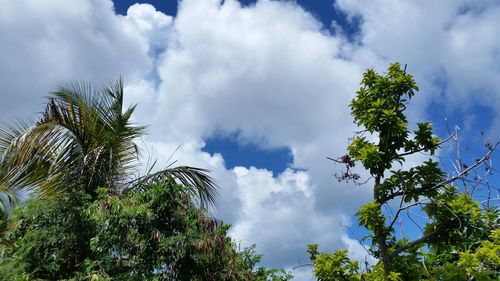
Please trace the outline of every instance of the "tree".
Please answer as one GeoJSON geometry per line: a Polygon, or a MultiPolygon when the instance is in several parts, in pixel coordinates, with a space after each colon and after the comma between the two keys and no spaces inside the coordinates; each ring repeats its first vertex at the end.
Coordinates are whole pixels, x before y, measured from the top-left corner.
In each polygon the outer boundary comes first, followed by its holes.
{"type": "Polygon", "coordinates": [[[135,107],[123,110],[123,86],[121,79],[101,89],[93,89],[87,84],[70,84],[60,88],[49,98],[42,118],[31,127],[21,123],[3,128],[0,132],[0,191],[4,192],[0,201],[0,279],[5,280],[229,280],[284,281],[292,277],[282,270],[256,267],[260,257],[250,248],[238,251],[237,246],[227,234],[229,226],[211,217],[202,206],[215,203],[216,195],[215,185],[205,170],[186,166],[167,169],[139,177],[133,177],[138,160],[139,149],[134,141],[144,133],[145,127],[131,125],[130,119],[135,107]],[[16,198],[16,191],[30,188],[39,196],[32,196],[12,211],[16,198]]]}
{"type": "MultiPolygon", "coordinates": [[[[215,185],[206,170],[185,166],[168,168],[158,172],[140,177],[134,176],[137,172],[139,149],[135,141],[143,135],[146,128],[132,124],[131,118],[136,106],[124,108],[123,99],[123,81],[119,79],[101,88],[95,88],[87,83],[69,83],[60,87],[49,97],[42,117],[33,126],[20,122],[0,128],[0,190],[6,196],[12,197],[16,190],[34,188],[39,195],[51,197],[61,193],[71,191],[75,187],[82,188],[93,197],[97,196],[97,188],[104,186],[116,193],[138,188],[170,176],[174,176],[197,197],[202,205],[215,204],[217,193],[215,185]]],[[[2,199],[2,206],[8,206],[7,201],[2,199]]]]}
{"type": "Polygon", "coordinates": [[[416,166],[402,168],[407,156],[423,152],[433,155],[443,142],[433,134],[431,123],[418,123],[414,131],[410,132],[405,112],[407,104],[419,89],[410,75],[396,63],[390,66],[386,75],[381,75],[370,69],[364,73],[360,88],[350,106],[355,123],[363,129],[356,133],[348,147],[348,154],[333,161],[347,165],[347,171],[340,176],[340,180],[357,180],[360,176],[352,171],[358,161],[373,176],[373,200],[362,206],[356,214],[359,224],[367,229],[372,246],[368,252],[380,261],[366,272],[360,272],[358,263],[349,259],[345,250],[337,250],[331,254],[319,253],[316,245],[310,245],[308,251],[314,264],[314,271],[319,280],[455,280],[460,273],[467,280],[474,278],[481,280],[497,280],[500,267],[499,256],[499,210],[490,204],[480,204],[468,190],[453,183],[459,179],[466,183],[473,175],[472,171],[487,161],[497,145],[487,145],[488,150],[485,156],[469,166],[460,164],[459,173],[448,178],[432,158],[416,166]],[[396,234],[395,227],[402,219],[402,215],[411,209],[428,217],[419,237],[412,240],[408,237],[396,234]]]}
{"type": "Polygon", "coordinates": [[[7,230],[7,238],[12,241],[11,245],[0,259],[0,279],[5,280],[204,280],[254,280],[258,281],[277,280],[289,280],[290,275],[280,275],[281,271],[254,267],[260,258],[251,248],[238,253],[235,243],[227,234],[229,226],[208,216],[205,211],[196,207],[191,200],[191,196],[184,186],[177,184],[173,178],[168,178],[147,188],[120,195],[112,194],[108,188],[98,188],[96,200],[80,190],[79,193],[69,193],[51,200],[42,198],[28,201],[15,211],[12,219],[15,223],[7,230]]]}

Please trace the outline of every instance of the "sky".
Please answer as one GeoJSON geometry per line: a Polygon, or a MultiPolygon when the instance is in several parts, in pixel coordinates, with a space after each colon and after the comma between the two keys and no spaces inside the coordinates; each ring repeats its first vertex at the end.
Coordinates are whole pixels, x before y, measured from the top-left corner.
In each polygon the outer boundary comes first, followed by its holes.
{"type": "MultiPolygon", "coordinates": [[[[341,169],[325,158],[342,156],[355,128],[347,106],[358,88],[362,73],[369,67],[382,72],[393,62],[407,63],[407,71],[414,76],[421,90],[408,106],[409,122],[432,121],[439,136],[446,137],[448,131],[459,127],[464,161],[471,161],[484,153],[483,140],[499,140],[500,106],[500,1],[430,0],[312,0],[290,1],[182,0],[146,1],[76,0],[18,1],[0,0],[0,82],[1,86],[0,122],[33,118],[43,109],[44,97],[61,82],[76,80],[90,81],[97,85],[120,75],[124,76],[126,103],[138,105],[134,122],[150,125],[142,145],[144,153],[165,165],[171,154],[178,165],[190,165],[210,169],[220,188],[219,208],[210,212],[232,226],[231,236],[243,246],[256,244],[258,252],[264,254],[262,265],[289,268],[309,262],[306,252],[306,244],[318,243],[322,252],[346,247],[353,258],[363,260],[367,253],[355,238],[362,234],[353,216],[357,209],[372,197],[369,185],[360,186],[337,181],[333,175],[341,169]]],[[[453,149],[446,145],[440,152],[443,168],[452,170],[453,149]]],[[[310,268],[302,267],[294,271],[296,281],[312,280],[310,268]]],[[[427,159],[425,155],[419,155],[407,161],[414,164],[427,159]]]]}

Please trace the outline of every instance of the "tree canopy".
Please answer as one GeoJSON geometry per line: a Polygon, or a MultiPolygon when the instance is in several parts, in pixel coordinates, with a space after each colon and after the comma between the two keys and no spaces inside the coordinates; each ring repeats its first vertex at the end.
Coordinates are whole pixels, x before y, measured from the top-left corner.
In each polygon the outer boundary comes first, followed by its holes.
{"type": "Polygon", "coordinates": [[[255,280],[287,280],[292,277],[283,270],[257,267],[260,257],[251,246],[240,251],[239,247],[227,234],[230,226],[210,216],[204,207],[216,203],[217,193],[216,187],[207,170],[187,166],[173,167],[136,177],[139,151],[136,141],[145,132],[145,127],[132,124],[131,119],[135,106],[125,109],[123,105],[123,82],[119,79],[103,88],[94,88],[88,83],[71,83],[61,87],[48,98],[43,116],[33,124],[20,123],[3,127],[0,131],[0,193],[0,240],[0,279],[5,280],[255,280]],[[30,199],[17,203],[16,191],[26,191],[30,199]]]}
{"type": "Polygon", "coordinates": [[[373,177],[373,200],[362,206],[356,214],[360,226],[366,228],[370,234],[363,240],[372,242],[368,253],[378,259],[378,263],[361,270],[357,261],[349,260],[346,250],[337,250],[330,254],[318,252],[318,245],[310,245],[308,251],[314,264],[314,273],[319,280],[498,280],[500,267],[499,212],[490,202],[490,198],[481,204],[468,189],[453,183],[458,180],[467,181],[473,170],[488,160],[496,145],[487,144],[488,150],[484,157],[469,167],[462,164],[458,174],[448,177],[432,156],[443,142],[433,134],[431,122],[417,123],[413,132],[409,128],[408,119],[405,112],[408,103],[418,90],[414,78],[397,63],[391,65],[384,76],[370,69],[364,73],[360,88],[350,106],[355,123],[363,129],[354,135],[347,149],[349,154],[333,160],[346,165],[348,171],[339,176],[339,180],[358,180],[361,176],[352,171],[358,161],[373,177]],[[418,238],[414,238],[396,233],[395,227],[402,219],[402,215],[411,209],[427,218],[418,238]],[[403,165],[407,156],[423,152],[429,155],[429,160],[411,167],[403,165]]]}
{"type": "Polygon", "coordinates": [[[121,196],[113,195],[107,188],[99,188],[97,200],[83,192],[67,194],[56,199],[45,199],[31,200],[15,211],[12,220],[15,224],[6,232],[6,238],[10,243],[0,260],[0,275],[2,280],[212,280],[267,280],[273,276],[282,275],[279,271],[255,267],[259,259],[250,248],[238,253],[237,246],[227,234],[230,226],[216,220],[194,205],[184,186],[176,183],[172,177],[153,185],[142,191],[134,191],[121,196]]]}

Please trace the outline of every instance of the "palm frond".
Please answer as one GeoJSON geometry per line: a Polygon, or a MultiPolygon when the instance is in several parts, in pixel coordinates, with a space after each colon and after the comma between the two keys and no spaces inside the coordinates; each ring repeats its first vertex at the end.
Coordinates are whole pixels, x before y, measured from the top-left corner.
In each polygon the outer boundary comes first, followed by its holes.
{"type": "Polygon", "coordinates": [[[12,124],[8,124],[0,127],[0,161],[5,157],[6,150],[7,151],[14,141],[31,127],[28,123],[18,120],[12,124]]]}
{"type": "MultiPolygon", "coordinates": [[[[82,155],[74,152],[79,148],[73,142],[74,139],[71,133],[63,128],[53,124],[44,124],[37,127],[32,128],[14,140],[7,151],[8,158],[4,158],[1,164],[2,179],[0,181],[11,190],[15,190],[24,189],[30,187],[41,187],[43,182],[50,182],[54,183],[50,179],[63,171],[68,175],[75,172],[81,161],[77,156],[82,155]]],[[[51,194],[53,195],[65,191],[65,186],[58,184],[46,184],[44,188],[39,188],[39,193],[46,195],[51,194]]]]}
{"type": "Polygon", "coordinates": [[[3,187],[5,186],[0,185],[0,220],[6,220],[13,209],[17,204],[19,200],[17,194],[8,188],[3,187]]]}
{"type": "Polygon", "coordinates": [[[6,239],[5,234],[8,228],[9,224],[9,219],[13,210],[18,203],[18,198],[17,194],[8,188],[7,188],[0,182],[0,260],[3,255],[4,246],[10,245],[10,242],[6,239]]]}
{"type": "Polygon", "coordinates": [[[217,202],[219,195],[217,186],[212,178],[209,174],[210,170],[187,166],[179,166],[177,167],[169,168],[143,176],[129,183],[127,190],[144,189],[157,183],[165,181],[169,178],[172,177],[178,181],[187,188],[187,192],[191,194],[193,199],[198,201],[201,208],[208,208],[208,206],[217,206],[217,202]]]}
{"type": "Polygon", "coordinates": [[[135,105],[124,109],[123,100],[123,81],[121,77],[101,88],[93,88],[90,83],[80,82],[66,83],[51,93],[41,118],[33,126],[22,123],[0,128],[0,185],[11,191],[29,187],[35,188],[40,195],[51,197],[67,191],[76,184],[83,184],[88,192],[95,192],[98,187],[105,186],[118,192],[125,188],[139,188],[172,177],[185,186],[190,194],[199,201],[201,206],[216,205],[217,189],[207,170],[185,166],[169,168],[133,180],[134,173],[140,164],[139,160],[140,152],[136,142],[145,132],[146,127],[133,124],[130,119],[135,110],[135,105]]]}

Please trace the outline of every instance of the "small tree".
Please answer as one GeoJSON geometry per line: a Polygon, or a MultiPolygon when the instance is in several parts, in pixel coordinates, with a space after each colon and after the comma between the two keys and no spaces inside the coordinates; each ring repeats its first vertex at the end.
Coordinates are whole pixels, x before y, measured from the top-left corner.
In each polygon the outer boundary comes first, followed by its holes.
{"type": "Polygon", "coordinates": [[[473,170],[488,160],[496,145],[487,145],[488,153],[469,167],[460,163],[459,173],[449,177],[440,169],[439,164],[431,158],[421,164],[408,168],[401,167],[407,156],[422,152],[433,155],[443,142],[433,134],[431,123],[418,123],[414,131],[410,132],[405,112],[407,104],[418,90],[414,78],[396,63],[390,66],[386,75],[381,75],[370,69],[364,73],[360,89],[350,105],[355,123],[364,129],[354,135],[348,149],[348,154],[333,161],[345,164],[348,170],[340,176],[340,180],[357,180],[360,176],[351,171],[358,161],[373,177],[373,200],[362,206],[356,214],[360,225],[370,231],[372,246],[368,252],[380,261],[366,272],[360,273],[358,263],[348,259],[346,250],[337,250],[332,254],[318,253],[316,245],[310,245],[308,250],[314,263],[314,271],[319,280],[435,280],[439,279],[458,280],[456,276],[447,278],[450,271],[465,278],[482,276],[484,280],[497,280],[500,260],[496,258],[500,255],[498,210],[489,204],[483,206],[469,193],[452,184],[457,180],[466,180],[473,170]],[[413,240],[396,235],[395,228],[402,214],[411,209],[426,215],[428,219],[418,238],[413,240]],[[396,205],[398,210],[391,210],[396,205]]]}

